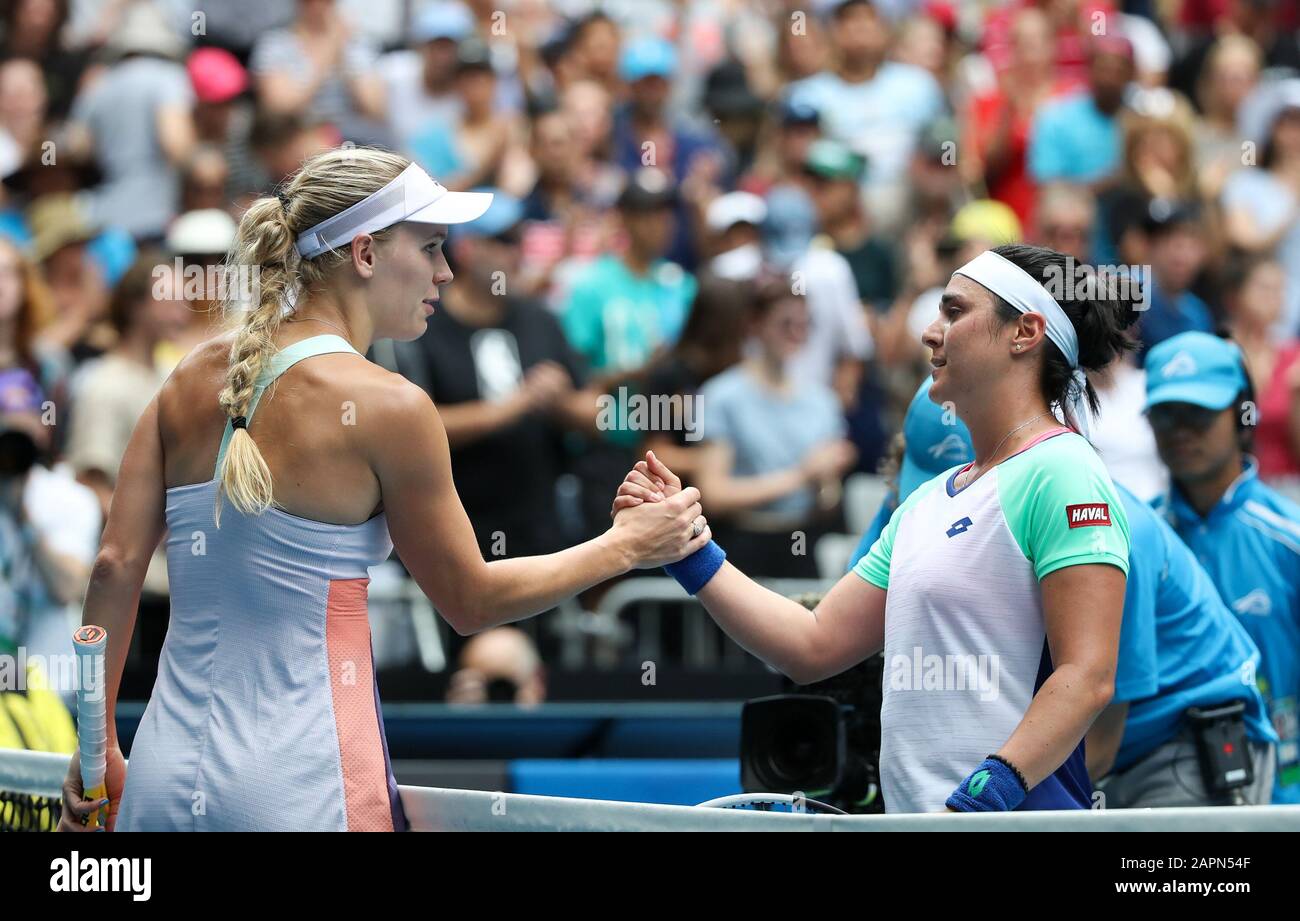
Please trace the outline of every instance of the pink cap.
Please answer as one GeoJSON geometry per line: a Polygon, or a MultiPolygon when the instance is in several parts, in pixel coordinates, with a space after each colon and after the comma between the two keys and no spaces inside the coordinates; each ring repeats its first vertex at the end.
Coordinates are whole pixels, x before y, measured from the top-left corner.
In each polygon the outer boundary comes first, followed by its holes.
{"type": "Polygon", "coordinates": [[[248,84],[248,73],[234,55],[223,49],[212,47],[196,49],[190,56],[186,66],[196,95],[201,102],[216,103],[226,102],[243,92],[248,84]]]}

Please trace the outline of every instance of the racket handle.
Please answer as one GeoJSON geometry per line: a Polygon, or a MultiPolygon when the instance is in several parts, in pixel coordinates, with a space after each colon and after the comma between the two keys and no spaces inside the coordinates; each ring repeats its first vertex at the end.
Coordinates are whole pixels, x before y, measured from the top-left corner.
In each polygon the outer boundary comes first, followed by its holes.
{"type": "MultiPolygon", "coordinates": [[[[85,799],[104,800],[107,795],[105,776],[106,743],[105,658],[107,634],[103,628],[87,624],[74,632],[74,646],[80,667],[77,694],[77,706],[80,768],[85,799]]],[[[95,828],[107,825],[107,809],[101,806],[90,816],[87,826],[95,828]]]]}

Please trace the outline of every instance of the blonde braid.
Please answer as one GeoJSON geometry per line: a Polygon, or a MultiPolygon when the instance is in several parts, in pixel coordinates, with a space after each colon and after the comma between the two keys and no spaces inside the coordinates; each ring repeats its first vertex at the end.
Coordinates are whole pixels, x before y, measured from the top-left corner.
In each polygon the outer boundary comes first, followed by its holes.
{"type": "MultiPolygon", "coordinates": [[[[244,311],[231,347],[226,384],[217,399],[229,420],[248,417],[259,376],[277,348],[275,342],[287,305],[327,282],[335,270],[350,260],[349,250],[331,250],[304,261],[295,248],[298,234],[369,196],[401,173],[410,161],[390,152],[372,148],[354,148],[328,151],[309,159],[276,196],[256,199],[243,216],[226,267],[253,266],[256,296],[251,306],[229,295],[223,304],[224,312],[244,311]]],[[[255,515],[275,506],[272,474],[248,429],[238,426],[232,433],[218,476],[219,484],[214,515],[219,528],[223,494],[241,513],[255,515]]],[[[377,240],[388,236],[387,230],[372,234],[377,240]]]]}

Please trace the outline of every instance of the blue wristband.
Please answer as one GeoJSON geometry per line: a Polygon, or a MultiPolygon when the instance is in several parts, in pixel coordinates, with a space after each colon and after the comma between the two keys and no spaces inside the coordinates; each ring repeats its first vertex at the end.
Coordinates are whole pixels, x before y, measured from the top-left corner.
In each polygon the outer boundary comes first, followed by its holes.
{"type": "Polygon", "coordinates": [[[958,812],[1014,811],[1027,797],[1028,793],[1014,769],[1005,762],[994,758],[986,758],[972,774],[962,781],[944,804],[958,812]]]}
{"type": "Polygon", "coordinates": [[[678,562],[664,566],[664,570],[679,582],[688,594],[694,595],[705,586],[721,567],[726,558],[725,552],[716,542],[712,541],[678,562]]]}

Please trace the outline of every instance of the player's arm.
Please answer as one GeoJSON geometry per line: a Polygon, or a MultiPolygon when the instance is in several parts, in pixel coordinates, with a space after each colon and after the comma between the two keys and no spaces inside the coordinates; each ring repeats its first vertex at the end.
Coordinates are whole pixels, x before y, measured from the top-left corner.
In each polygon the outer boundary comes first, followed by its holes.
{"type": "Polygon", "coordinates": [[[119,468],[119,473],[100,547],[92,567],[83,612],[82,624],[98,624],[109,633],[105,664],[107,687],[107,730],[110,747],[116,744],[115,703],[120,679],[131,640],[142,586],[148,566],[165,530],[165,488],[162,444],[158,426],[158,397],[154,398],[138,420],[119,468]]]}
{"type": "MultiPolygon", "coordinates": [[[[424,390],[393,375],[366,418],[365,431],[358,432],[379,481],[393,544],[412,577],[457,632],[466,635],[542,612],[587,588],[639,566],[659,565],[692,552],[711,538],[708,529],[692,538],[692,526],[700,511],[697,491],[691,489],[656,509],[633,510],[645,513],[619,522],[598,538],[554,554],[486,562],[481,556],[474,531],[454,487],[447,435],[437,412],[424,390]]],[[[503,481],[500,489],[509,490],[512,484],[503,481]]]]}
{"type": "MultiPolygon", "coordinates": [[[[696,595],[717,623],[736,643],[802,685],[840,673],[882,649],[886,589],[853,572],[841,579],[813,611],[756,583],[725,561],[696,595]]],[[[682,487],[680,478],[652,452],[647,452],[646,461],[638,462],[621,485],[613,507],[615,520],[642,505],[653,505],[658,501],[670,501],[682,487]]]]}
{"type": "MultiPolygon", "coordinates": [[[[109,799],[108,829],[114,826],[126,774],[116,734],[115,706],[125,660],[130,646],[141,590],[150,560],[165,530],[165,487],[162,444],[158,426],[158,399],[156,395],[139,419],[124,454],[99,551],[92,567],[83,612],[82,624],[97,624],[107,631],[104,698],[107,763],[105,780],[109,799]]],[[[98,802],[83,799],[78,757],[73,756],[63,790],[64,814],[59,826],[61,830],[86,830],[78,820],[99,808],[98,802]]]]}
{"type": "Polygon", "coordinates": [[[808,684],[836,675],[880,651],[884,644],[884,618],[886,591],[851,573],[844,575],[813,610],[758,584],[727,562],[696,596],[720,627],[740,646],[800,684],[808,684]]]}

